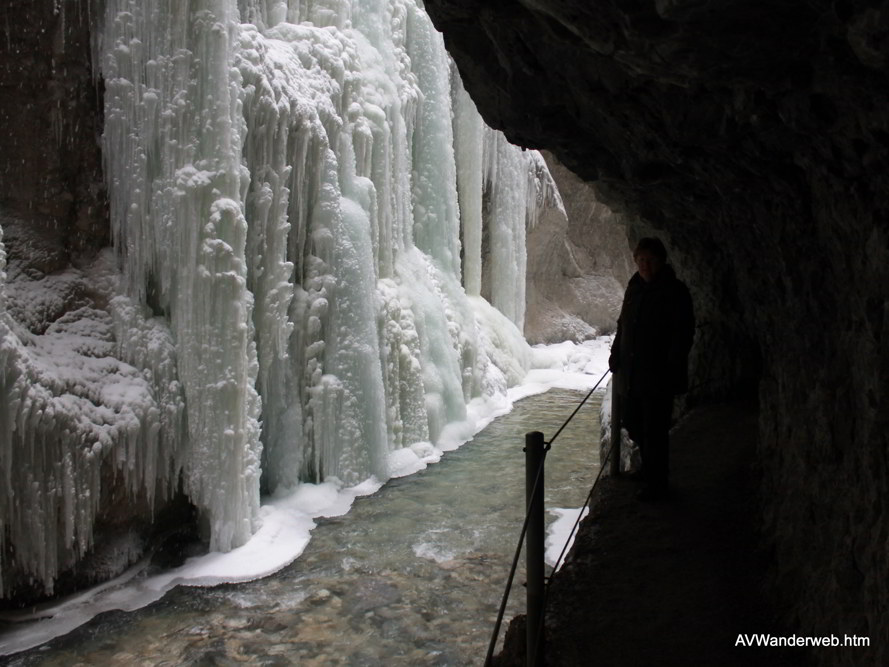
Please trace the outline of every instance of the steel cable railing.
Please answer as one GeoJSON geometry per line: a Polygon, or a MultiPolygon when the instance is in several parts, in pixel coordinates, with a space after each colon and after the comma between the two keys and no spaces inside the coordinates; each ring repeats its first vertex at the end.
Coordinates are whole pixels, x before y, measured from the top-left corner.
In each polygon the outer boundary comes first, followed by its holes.
{"type": "MultiPolygon", "coordinates": [[[[533,485],[528,495],[525,516],[495,624],[485,660],[485,667],[490,667],[508,601],[531,516],[531,499],[535,497],[541,480],[546,454],[551,448],[553,443],[597,389],[611,371],[607,369],[594,386],[577,406],[551,439],[545,442],[543,455],[537,468],[533,485]]],[[[598,474],[574,525],[565,546],[560,554],[553,571],[557,569],[567,550],[567,546],[574,535],[584,510],[591,500],[594,490],[600,479],[613,447],[609,447],[598,474]]],[[[541,614],[538,628],[536,632],[537,640],[534,645],[540,646],[539,639],[542,635],[544,614],[541,614]]],[[[545,605],[545,596],[549,586],[548,581],[544,593],[544,607],[545,605]]],[[[533,660],[527,664],[533,664],[533,660]]]]}
{"type": "Polygon", "coordinates": [[[576,531],[583,517],[583,513],[590,504],[593,494],[605,469],[605,464],[609,461],[613,447],[609,446],[602,460],[600,469],[592,485],[588,494],[562,550],[552,570],[556,571],[561,564],[576,531]]]}
{"type": "MultiPolygon", "coordinates": [[[[600,469],[592,485],[584,503],[578,514],[577,518],[553,567],[553,574],[557,571],[561,564],[563,559],[567,552],[586,510],[590,503],[596,488],[602,476],[614,448],[613,446],[609,446],[602,460],[600,469]]],[[[543,636],[545,615],[541,614],[538,626],[535,632],[536,639],[535,643],[539,646],[541,637],[543,636]]],[[[550,588],[553,578],[548,576],[544,590],[543,607],[545,610],[550,588]]]]}

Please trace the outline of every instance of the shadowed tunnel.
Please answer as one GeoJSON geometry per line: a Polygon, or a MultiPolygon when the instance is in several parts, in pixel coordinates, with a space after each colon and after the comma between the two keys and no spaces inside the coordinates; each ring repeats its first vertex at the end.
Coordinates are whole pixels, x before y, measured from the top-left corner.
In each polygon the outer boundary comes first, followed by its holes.
{"type": "MultiPolygon", "coordinates": [[[[743,395],[758,397],[757,516],[774,563],[769,574],[787,607],[789,630],[805,634],[848,632],[872,637],[877,665],[885,661],[887,641],[887,586],[889,471],[887,453],[889,342],[886,326],[889,303],[889,187],[887,183],[889,3],[809,1],[779,4],[747,0],[717,4],[697,1],[631,2],[429,0],[426,4],[484,118],[522,146],[550,149],[564,164],[594,185],[600,198],[625,217],[630,239],[653,233],[667,239],[678,271],[691,287],[700,324],[692,358],[692,403],[743,395]]],[[[823,664],[855,664],[855,653],[821,654],[823,664]]]]}

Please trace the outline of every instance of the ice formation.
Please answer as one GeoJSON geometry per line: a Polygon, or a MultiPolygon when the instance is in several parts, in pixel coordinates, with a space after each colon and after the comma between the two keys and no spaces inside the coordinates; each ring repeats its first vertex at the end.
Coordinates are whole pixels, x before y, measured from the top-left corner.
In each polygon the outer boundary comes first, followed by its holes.
{"type": "Polygon", "coordinates": [[[23,327],[0,290],[0,475],[0,541],[7,533],[19,565],[49,592],[58,573],[89,548],[106,465],[133,497],[151,504],[180,485],[208,522],[211,550],[226,551],[244,543],[259,526],[260,494],[325,480],[345,485],[388,477],[392,451],[438,438],[447,424],[464,420],[469,399],[503,392],[526,372],[528,351],[520,332],[524,306],[524,238],[540,207],[558,198],[538,154],[522,151],[482,124],[419,0],[210,0],[186,4],[167,0],[107,0],[95,48],[105,91],[104,153],[115,255],[102,257],[90,276],[71,276],[107,296],[107,307],[71,309],[44,329],[23,327]]]}

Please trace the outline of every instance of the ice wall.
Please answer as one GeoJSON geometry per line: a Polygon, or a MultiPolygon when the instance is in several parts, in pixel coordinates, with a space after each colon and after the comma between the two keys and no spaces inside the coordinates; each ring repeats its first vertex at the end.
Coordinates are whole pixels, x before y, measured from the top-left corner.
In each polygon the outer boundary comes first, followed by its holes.
{"type": "Polygon", "coordinates": [[[42,375],[34,360],[53,334],[70,343],[81,325],[59,326],[35,336],[15,332],[9,315],[1,322],[0,433],[13,445],[0,448],[0,469],[9,486],[13,468],[27,471],[27,483],[0,495],[0,539],[9,530],[18,565],[48,589],[63,566],[57,554],[85,552],[102,493],[100,467],[111,459],[133,498],[163,496],[180,483],[209,525],[211,548],[225,551],[244,543],[257,527],[261,493],[293,488],[302,481],[387,479],[389,452],[418,442],[435,441],[446,424],[464,419],[470,398],[501,392],[525,373],[527,350],[519,330],[524,306],[524,235],[551,184],[535,153],[522,152],[482,124],[421,4],[415,0],[200,0],[106,0],[95,47],[105,91],[104,159],[119,280],[105,274],[106,309],[77,316],[105,346],[89,350],[82,368],[112,364],[96,370],[90,405],[73,405],[57,369],[42,375]],[[49,515],[24,516],[21,494],[26,487],[36,492],[49,515]],[[88,426],[63,426],[99,410],[88,426]],[[490,300],[500,313],[481,298],[483,281],[491,285],[490,300]]]}
{"type": "MultiPolygon", "coordinates": [[[[162,425],[174,422],[182,401],[176,394],[175,368],[167,363],[168,377],[156,376],[152,385],[150,368],[140,370],[122,360],[115,339],[119,329],[117,304],[98,309],[90,294],[103,290],[101,282],[112,282],[106,261],[101,257],[89,275],[72,268],[43,276],[20,258],[11,259],[4,272],[4,247],[0,241],[0,479],[0,551],[3,567],[0,571],[0,597],[23,580],[51,594],[57,573],[73,566],[93,545],[93,526],[109,487],[119,479],[133,505],[149,506],[170,495],[176,480],[176,461],[170,440],[161,433],[162,425]]],[[[27,239],[28,225],[2,218],[3,232],[15,232],[18,247],[39,245],[27,239]]],[[[151,355],[162,362],[163,339],[146,335],[138,342],[146,352],[153,346],[160,349],[151,355]]]]}

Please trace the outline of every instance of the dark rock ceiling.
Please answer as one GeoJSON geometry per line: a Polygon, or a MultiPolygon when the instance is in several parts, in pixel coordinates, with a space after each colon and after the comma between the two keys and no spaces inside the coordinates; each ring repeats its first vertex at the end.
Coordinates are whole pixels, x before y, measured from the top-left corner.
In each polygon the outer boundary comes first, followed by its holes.
{"type": "MultiPolygon", "coordinates": [[[[755,387],[761,409],[759,445],[763,525],[776,557],[776,580],[793,606],[790,614],[806,631],[854,626],[889,647],[884,601],[888,593],[884,565],[889,555],[885,515],[889,494],[889,330],[889,2],[645,0],[427,0],[426,4],[484,118],[521,145],[550,149],[564,164],[593,184],[602,199],[626,216],[630,238],[653,232],[665,237],[679,271],[693,290],[699,321],[692,370],[699,399],[755,387]]],[[[851,655],[835,664],[855,664],[851,655]]]]}

